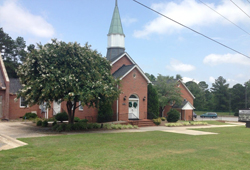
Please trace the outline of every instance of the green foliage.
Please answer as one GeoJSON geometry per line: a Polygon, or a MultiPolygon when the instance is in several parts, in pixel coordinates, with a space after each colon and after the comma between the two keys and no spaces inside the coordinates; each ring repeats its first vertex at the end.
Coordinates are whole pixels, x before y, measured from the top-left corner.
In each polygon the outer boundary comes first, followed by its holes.
{"type": "Polygon", "coordinates": [[[101,124],[95,123],[93,123],[93,128],[96,129],[100,129],[101,128],[101,124]]]}
{"type": "Polygon", "coordinates": [[[57,125],[57,121],[55,121],[52,123],[52,127],[53,126],[57,125]]]}
{"type": "Polygon", "coordinates": [[[67,110],[69,117],[69,123],[73,124],[74,120],[74,112],[77,107],[76,105],[80,100],[82,106],[86,105],[90,107],[98,107],[99,100],[104,99],[107,101],[112,102],[117,99],[120,93],[120,90],[116,88],[120,81],[114,79],[110,72],[111,68],[109,61],[104,58],[96,51],[91,49],[89,45],[82,46],[77,43],[67,43],[60,41],[52,40],[52,42],[44,45],[38,44],[37,49],[32,50],[32,52],[27,54],[27,59],[18,69],[18,75],[23,86],[22,91],[19,92],[17,97],[25,96],[28,104],[31,106],[46,101],[46,103],[49,107],[52,101],[59,101],[61,102],[66,101],[67,110]]]}
{"type": "Polygon", "coordinates": [[[158,119],[153,119],[153,121],[157,126],[161,124],[161,118],[156,118],[158,119]]]}
{"type": "Polygon", "coordinates": [[[81,119],[77,117],[74,117],[74,122],[79,122],[81,119]]]}
{"type": "Polygon", "coordinates": [[[184,126],[199,125],[206,125],[209,123],[205,122],[197,122],[191,121],[189,122],[175,123],[166,123],[165,126],[169,127],[184,126]]]}
{"type": "Polygon", "coordinates": [[[156,81],[156,77],[152,74],[146,73],[145,74],[150,81],[152,82],[156,81]]]}
{"type": "Polygon", "coordinates": [[[24,118],[29,119],[34,119],[38,117],[37,114],[29,112],[27,113],[23,116],[23,119],[26,119],[24,118]]]}
{"type": "Polygon", "coordinates": [[[53,124],[52,130],[54,131],[58,130],[57,129],[60,125],[59,124],[55,124],[54,126],[53,124]]]}
{"type": "Polygon", "coordinates": [[[42,127],[47,127],[48,125],[48,121],[46,120],[45,119],[42,123],[42,127]]]}
{"type": "Polygon", "coordinates": [[[88,121],[88,119],[82,119],[78,121],[81,122],[87,123],[88,121]]]}
{"type": "Polygon", "coordinates": [[[161,113],[166,105],[172,105],[174,102],[176,105],[180,105],[181,104],[183,100],[181,96],[180,88],[178,88],[178,81],[176,80],[172,77],[167,76],[163,76],[159,74],[157,78],[157,83],[155,83],[155,86],[158,92],[159,101],[159,105],[161,109],[161,113]]]}
{"type": "Polygon", "coordinates": [[[62,113],[58,113],[55,117],[55,119],[62,122],[68,120],[68,114],[65,112],[60,112],[62,113]]]}
{"type": "Polygon", "coordinates": [[[167,119],[165,117],[161,117],[161,120],[164,121],[167,119]]]}
{"type": "Polygon", "coordinates": [[[51,118],[46,119],[49,121],[56,121],[55,117],[53,117],[51,118]]]}
{"type": "MultiPolygon", "coordinates": [[[[21,64],[20,61],[22,62],[25,61],[27,54],[27,53],[31,52],[29,50],[27,51],[25,50],[26,46],[26,43],[22,37],[18,37],[14,40],[6,33],[3,30],[3,28],[0,28],[0,49],[1,53],[4,49],[4,52],[2,56],[9,78],[18,78],[16,70],[17,67],[21,64]]],[[[31,45],[27,47],[30,49],[31,45]]]]}
{"type": "Polygon", "coordinates": [[[38,120],[36,124],[38,126],[42,126],[43,121],[42,120],[38,120]]]}
{"type": "Polygon", "coordinates": [[[93,129],[93,124],[91,123],[87,123],[87,129],[93,129]]]}
{"type": "Polygon", "coordinates": [[[99,123],[112,121],[113,113],[112,107],[112,103],[108,102],[104,100],[101,100],[99,103],[98,116],[97,120],[99,123]]]}
{"type": "Polygon", "coordinates": [[[157,118],[159,115],[159,101],[157,91],[153,86],[151,83],[149,84],[148,85],[148,95],[147,100],[148,98],[147,105],[147,109],[148,113],[153,113],[153,118],[157,118]]]}
{"type": "Polygon", "coordinates": [[[238,112],[240,108],[241,109],[245,108],[245,95],[246,89],[243,85],[239,84],[234,85],[230,90],[231,94],[230,96],[231,98],[232,111],[237,112],[238,112]]]}
{"type": "Polygon", "coordinates": [[[216,78],[215,83],[212,84],[212,89],[211,87],[212,92],[215,96],[215,110],[218,111],[229,111],[229,95],[228,90],[229,84],[226,84],[226,79],[225,79],[221,76],[217,79],[216,78]]]}
{"type": "Polygon", "coordinates": [[[170,122],[177,122],[178,121],[180,117],[180,113],[176,110],[175,109],[171,109],[167,114],[167,121],[170,122]]]}
{"type": "Polygon", "coordinates": [[[239,116],[239,114],[240,113],[236,112],[235,111],[234,116],[239,116]]]}

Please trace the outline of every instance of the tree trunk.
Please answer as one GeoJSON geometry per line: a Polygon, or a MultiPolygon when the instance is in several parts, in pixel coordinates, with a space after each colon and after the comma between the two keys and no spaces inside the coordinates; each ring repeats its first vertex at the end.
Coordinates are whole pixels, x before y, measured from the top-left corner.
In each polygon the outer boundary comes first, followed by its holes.
{"type": "Polygon", "coordinates": [[[67,105],[66,103],[68,114],[68,123],[70,124],[74,124],[74,117],[75,107],[75,103],[74,101],[74,105],[73,105],[71,101],[67,101],[67,105]],[[72,111],[72,106],[74,106],[74,107],[72,111]]]}

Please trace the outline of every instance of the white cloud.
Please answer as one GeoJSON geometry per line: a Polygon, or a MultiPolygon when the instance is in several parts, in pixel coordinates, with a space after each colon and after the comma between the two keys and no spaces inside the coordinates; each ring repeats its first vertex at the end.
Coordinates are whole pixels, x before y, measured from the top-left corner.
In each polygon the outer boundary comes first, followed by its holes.
{"type": "Polygon", "coordinates": [[[126,26],[128,26],[132,24],[133,23],[137,22],[137,19],[136,18],[124,17],[126,18],[122,18],[122,23],[126,26]]]}
{"type": "MultiPolygon", "coordinates": [[[[208,27],[212,27],[216,24],[231,24],[219,15],[214,12],[203,4],[198,2],[194,0],[184,0],[179,3],[177,2],[165,2],[151,5],[152,8],[169,17],[187,26],[192,27],[200,27],[204,26],[208,27]]],[[[146,24],[142,30],[136,30],[133,35],[138,38],[147,38],[150,34],[154,33],[161,34],[169,34],[176,31],[179,31],[185,28],[173,22],[162,16],[160,16],[146,24]]],[[[238,23],[243,23],[247,24],[246,22],[250,23],[250,20],[246,20],[246,15],[239,10],[237,10],[234,4],[227,0],[222,0],[222,2],[217,5],[212,3],[208,4],[211,7],[227,18],[233,22],[238,23]]],[[[250,3],[240,0],[234,0],[246,13],[250,13],[250,3]]]]}
{"type": "Polygon", "coordinates": [[[203,61],[203,63],[208,65],[213,66],[226,63],[227,64],[236,64],[241,65],[250,66],[250,59],[243,56],[239,54],[226,54],[222,55],[216,54],[211,54],[207,56],[206,56],[203,61]]]}
{"type": "Polygon", "coordinates": [[[215,83],[215,78],[211,76],[209,78],[209,82],[211,83],[215,83]]]}
{"type": "Polygon", "coordinates": [[[33,34],[34,36],[48,38],[52,38],[55,33],[53,26],[47,22],[44,18],[38,15],[34,15],[29,12],[29,11],[18,4],[17,1],[5,1],[3,5],[1,6],[0,7],[0,24],[4,29],[5,32],[14,32],[19,34],[20,35],[29,34],[33,34]]]}
{"type": "Polygon", "coordinates": [[[198,84],[199,82],[200,81],[187,77],[183,77],[182,80],[184,83],[191,81],[192,81],[198,84]]]}
{"type": "Polygon", "coordinates": [[[168,65],[165,67],[170,70],[184,72],[188,72],[196,69],[195,68],[193,65],[181,63],[180,61],[173,59],[171,59],[170,66],[168,65]]]}

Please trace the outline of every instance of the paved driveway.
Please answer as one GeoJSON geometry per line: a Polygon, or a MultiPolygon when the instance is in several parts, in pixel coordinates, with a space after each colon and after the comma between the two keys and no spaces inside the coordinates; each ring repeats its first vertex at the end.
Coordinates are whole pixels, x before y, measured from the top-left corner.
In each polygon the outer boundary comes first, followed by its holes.
{"type": "Polygon", "coordinates": [[[233,121],[237,122],[238,121],[238,117],[232,116],[233,117],[226,116],[228,117],[222,117],[220,116],[216,118],[200,118],[200,116],[196,116],[198,117],[194,120],[200,121],[213,120],[231,121],[233,121]]]}

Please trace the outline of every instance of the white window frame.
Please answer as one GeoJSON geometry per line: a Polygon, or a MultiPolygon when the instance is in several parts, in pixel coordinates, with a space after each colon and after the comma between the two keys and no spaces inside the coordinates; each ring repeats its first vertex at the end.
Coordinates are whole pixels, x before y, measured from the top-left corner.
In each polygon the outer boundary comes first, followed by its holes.
{"type": "Polygon", "coordinates": [[[20,100],[19,106],[21,107],[19,108],[24,108],[29,106],[27,105],[22,105],[22,100],[26,100],[22,97],[21,96],[19,100],[20,100]]]}
{"type": "Polygon", "coordinates": [[[79,111],[83,111],[83,106],[81,105],[81,101],[79,101],[79,111]]]}

